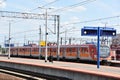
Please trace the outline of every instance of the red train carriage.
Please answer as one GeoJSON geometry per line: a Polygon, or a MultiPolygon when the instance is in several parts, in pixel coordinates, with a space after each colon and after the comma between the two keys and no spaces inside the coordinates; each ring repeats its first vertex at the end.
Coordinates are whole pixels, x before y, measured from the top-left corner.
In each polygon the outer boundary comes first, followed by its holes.
{"type": "Polygon", "coordinates": [[[111,45],[111,49],[114,53],[112,54],[114,54],[114,58],[112,59],[119,60],[120,60],[120,45],[116,45],[118,44],[114,45],[111,45]]]}
{"type": "MultiPolygon", "coordinates": [[[[70,59],[79,60],[77,59],[83,60],[87,60],[96,61],[97,59],[97,46],[93,44],[84,44],[82,45],[61,45],[60,47],[60,51],[59,58],[62,59],[70,59]]],[[[32,47],[17,47],[11,48],[11,55],[26,56],[40,57],[39,56],[45,57],[45,47],[41,47],[40,49],[41,49],[39,52],[39,48],[36,46],[32,47]]],[[[110,51],[108,46],[103,45],[103,46],[100,47],[100,52],[101,50],[100,56],[100,60],[102,61],[106,60],[110,60],[111,58],[110,51]]],[[[52,55],[54,58],[57,58],[57,45],[49,45],[48,48],[48,54],[47,52],[48,57],[52,55]]]]}

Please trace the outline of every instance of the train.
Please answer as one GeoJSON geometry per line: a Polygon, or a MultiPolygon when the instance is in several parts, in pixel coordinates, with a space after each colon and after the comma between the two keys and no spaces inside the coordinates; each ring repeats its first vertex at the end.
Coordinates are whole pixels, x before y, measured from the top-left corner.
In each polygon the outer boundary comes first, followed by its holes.
{"type": "MultiPolygon", "coordinates": [[[[80,60],[95,61],[97,61],[97,46],[94,44],[87,44],[71,45],[60,45],[59,56],[57,53],[58,49],[57,51],[58,47],[57,49],[57,44],[53,45],[52,43],[52,45],[48,45],[47,48],[47,56],[48,58],[52,56],[52,58],[57,59],[58,56],[60,58],[58,59],[67,60],[78,60],[76,61],[80,60]]],[[[10,52],[12,56],[17,56],[32,57],[40,57],[45,58],[46,54],[45,53],[46,47],[44,46],[38,47],[40,46],[22,46],[20,47],[11,47],[11,48],[10,52]]],[[[110,48],[109,47],[105,45],[101,45],[100,48],[100,62],[108,62],[110,61],[112,56],[113,56],[110,51],[110,48]]]]}
{"type": "Polygon", "coordinates": [[[116,60],[120,61],[120,45],[118,44],[113,44],[111,45],[110,46],[110,47],[112,51],[114,56],[113,57],[114,60],[116,60]]]}

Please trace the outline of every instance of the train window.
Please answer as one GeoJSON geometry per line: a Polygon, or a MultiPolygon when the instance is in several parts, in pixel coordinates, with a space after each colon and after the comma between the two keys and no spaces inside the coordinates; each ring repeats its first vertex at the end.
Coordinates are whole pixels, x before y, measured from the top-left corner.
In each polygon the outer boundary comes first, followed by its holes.
{"type": "Polygon", "coordinates": [[[45,48],[43,48],[42,51],[45,52],[45,48]]]}
{"type": "Polygon", "coordinates": [[[35,50],[36,49],[32,48],[32,51],[35,52],[35,50]]]}
{"type": "Polygon", "coordinates": [[[36,51],[34,52],[38,52],[38,49],[37,48],[33,49],[36,51]]]}
{"type": "Polygon", "coordinates": [[[80,48],[80,52],[83,53],[83,48],[80,48]]]}
{"type": "Polygon", "coordinates": [[[88,48],[84,47],[86,48],[82,48],[80,49],[81,53],[88,53],[88,48]]]}
{"type": "Polygon", "coordinates": [[[53,51],[56,52],[56,48],[54,48],[53,51]]]}
{"type": "Polygon", "coordinates": [[[21,49],[24,51],[25,51],[25,49],[21,49]]]}
{"type": "Polygon", "coordinates": [[[30,48],[28,48],[28,51],[30,51],[30,48]]]}
{"type": "Polygon", "coordinates": [[[65,48],[60,48],[60,52],[62,52],[64,49],[65,48]]]}
{"type": "Polygon", "coordinates": [[[18,50],[17,48],[16,51],[18,50]]]}
{"type": "Polygon", "coordinates": [[[21,51],[21,49],[18,50],[21,51]]]}
{"type": "Polygon", "coordinates": [[[50,52],[50,48],[48,48],[48,52],[50,52]]]}
{"type": "Polygon", "coordinates": [[[20,50],[24,52],[24,49],[22,49],[20,50]]]}
{"type": "Polygon", "coordinates": [[[28,48],[26,48],[25,51],[28,51],[28,48]]]}
{"type": "Polygon", "coordinates": [[[63,52],[65,53],[66,52],[66,48],[63,48],[63,52]]]}
{"type": "Polygon", "coordinates": [[[99,49],[103,52],[108,52],[109,50],[109,48],[102,47],[99,49]]]}
{"type": "Polygon", "coordinates": [[[39,52],[39,50],[40,49],[36,48],[36,51],[39,52]]]}
{"type": "Polygon", "coordinates": [[[37,52],[37,48],[33,48],[33,51],[36,52],[37,52]]]}
{"type": "Polygon", "coordinates": [[[52,52],[52,48],[49,48],[50,52],[52,52]]]}
{"type": "Polygon", "coordinates": [[[53,52],[53,50],[54,49],[50,48],[50,51],[53,52]]]}
{"type": "Polygon", "coordinates": [[[22,49],[19,50],[22,51],[22,49]]]}
{"type": "Polygon", "coordinates": [[[20,50],[21,51],[22,51],[21,47],[20,50]]]}
{"type": "Polygon", "coordinates": [[[24,51],[27,51],[27,48],[25,48],[24,51]]]}
{"type": "Polygon", "coordinates": [[[77,50],[78,49],[74,47],[72,50],[72,52],[76,52],[77,50]]]}
{"type": "Polygon", "coordinates": [[[69,51],[67,47],[66,50],[67,53],[69,51]]]}
{"type": "Polygon", "coordinates": [[[101,50],[100,57],[108,57],[110,55],[110,51],[108,46],[100,46],[100,52],[101,50]]]}

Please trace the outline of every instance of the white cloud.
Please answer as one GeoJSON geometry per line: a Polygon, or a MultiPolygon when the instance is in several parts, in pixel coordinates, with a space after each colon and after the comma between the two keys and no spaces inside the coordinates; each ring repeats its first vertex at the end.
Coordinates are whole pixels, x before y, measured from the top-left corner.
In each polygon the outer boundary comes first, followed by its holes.
{"type": "Polygon", "coordinates": [[[0,8],[2,8],[6,7],[6,3],[2,0],[0,0],[0,8]]]}

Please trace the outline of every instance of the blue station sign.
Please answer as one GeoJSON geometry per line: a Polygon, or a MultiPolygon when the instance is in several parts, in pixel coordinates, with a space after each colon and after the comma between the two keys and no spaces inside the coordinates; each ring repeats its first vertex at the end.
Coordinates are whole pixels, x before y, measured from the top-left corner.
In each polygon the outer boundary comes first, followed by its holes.
{"type": "Polygon", "coordinates": [[[98,49],[97,53],[98,51],[97,56],[97,68],[99,68],[100,64],[100,36],[108,36],[106,37],[112,36],[110,37],[115,36],[116,36],[116,29],[112,28],[104,27],[85,27],[81,29],[81,35],[84,36],[97,36],[97,51],[98,49]]]}
{"type": "MultiPolygon", "coordinates": [[[[97,36],[98,31],[98,27],[86,27],[85,25],[85,27],[81,29],[81,35],[84,36],[97,36]]],[[[116,29],[112,28],[104,27],[100,27],[100,36],[116,36],[116,29]]]]}

